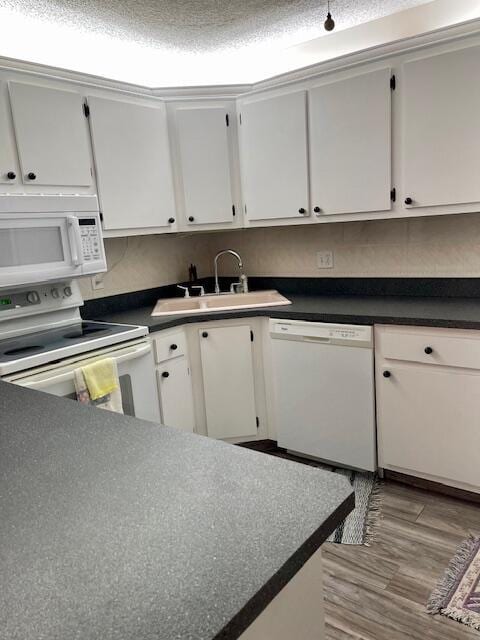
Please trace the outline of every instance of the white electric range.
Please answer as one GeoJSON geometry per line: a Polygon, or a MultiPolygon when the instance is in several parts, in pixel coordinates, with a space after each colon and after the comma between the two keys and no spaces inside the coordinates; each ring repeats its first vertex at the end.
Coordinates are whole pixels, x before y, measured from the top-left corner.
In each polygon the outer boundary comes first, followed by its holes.
{"type": "Polygon", "coordinates": [[[75,399],[74,370],[92,361],[107,357],[115,358],[117,364],[122,395],[124,413],[144,419],[158,422],[160,418],[152,349],[147,327],[81,320],[79,309],[83,302],[76,280],[67,280],[58,282],[0,290],[0,376],[3,380],[56,395],[75,399]]]}

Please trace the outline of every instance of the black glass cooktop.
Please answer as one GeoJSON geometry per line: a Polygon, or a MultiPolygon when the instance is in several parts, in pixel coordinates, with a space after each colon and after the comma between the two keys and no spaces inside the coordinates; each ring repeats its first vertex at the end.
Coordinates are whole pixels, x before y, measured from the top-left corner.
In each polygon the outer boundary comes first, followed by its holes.
{"type": "Polygon", "coordinates": [[[60,328],[49,329],[12,338],[0,340],[0,364],[55,350],[72,345],[85,343],[91,340],[124,333],[133,328],[129,326],[87,321],[83,321],[60,328]]]}

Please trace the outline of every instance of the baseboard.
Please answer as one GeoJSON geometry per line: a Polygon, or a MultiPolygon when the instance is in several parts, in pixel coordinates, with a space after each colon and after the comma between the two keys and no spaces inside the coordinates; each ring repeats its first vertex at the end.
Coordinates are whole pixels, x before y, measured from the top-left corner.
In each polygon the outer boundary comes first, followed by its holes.
{"type": "Polygon", "coordinates": [[[466,490],[450,486],[437,482],[398,472],[385,469],[384,472],[384,478],[390,480],[411,486],[416,488],[433,492],[463,500],[480,504],[480,494],[466,490]]]}

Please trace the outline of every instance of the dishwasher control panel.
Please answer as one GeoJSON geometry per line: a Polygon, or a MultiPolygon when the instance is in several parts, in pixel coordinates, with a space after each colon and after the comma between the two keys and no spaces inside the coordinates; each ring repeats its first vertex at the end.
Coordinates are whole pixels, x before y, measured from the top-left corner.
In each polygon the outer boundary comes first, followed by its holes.
{"type": "Polygon", "coordinates": [[[364,333],[361,329],[343,328],[334,328],[328,330],[328,335],[332,338],[357,339],[364,339],[364,333]]]}
{"type": "Polygon", "coordinates": [[[372,327],[368,326],[347,325],[327,323],[300,321],[285,321],[272,319],[270,322],[270,334],[273,339],[285,339],[301,341],[322,342],[328,344],[349,344],[352,346],[362,346],[371,347],[373,343],[373,334],[372,327]]]}

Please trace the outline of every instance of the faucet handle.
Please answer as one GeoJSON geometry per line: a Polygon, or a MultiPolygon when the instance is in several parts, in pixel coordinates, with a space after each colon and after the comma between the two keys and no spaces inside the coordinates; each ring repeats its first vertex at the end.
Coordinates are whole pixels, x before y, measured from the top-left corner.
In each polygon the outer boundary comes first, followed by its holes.
{"type": "Polygon", "coordinates": [[[190,295],[188,286],[177,285],[177,289],[178,288],[184,291],[184,297],[189,299],[190,295]]]}
{"type": "Polygon", "coordinates": [[[248,284],[248,280],[247,276],[243,273],[242,272],[239,279],[242,286],[242,292],[244,293],[248,293],[249,291],[248,284]]]}
{"type": "Polygon", "coordinates": [[[200,296],[204,296],[205,295],[205,291],[204,286],[200,285],[192,285],[191,288],[194,289],[199,289],[200,291],[200,296]]]}

